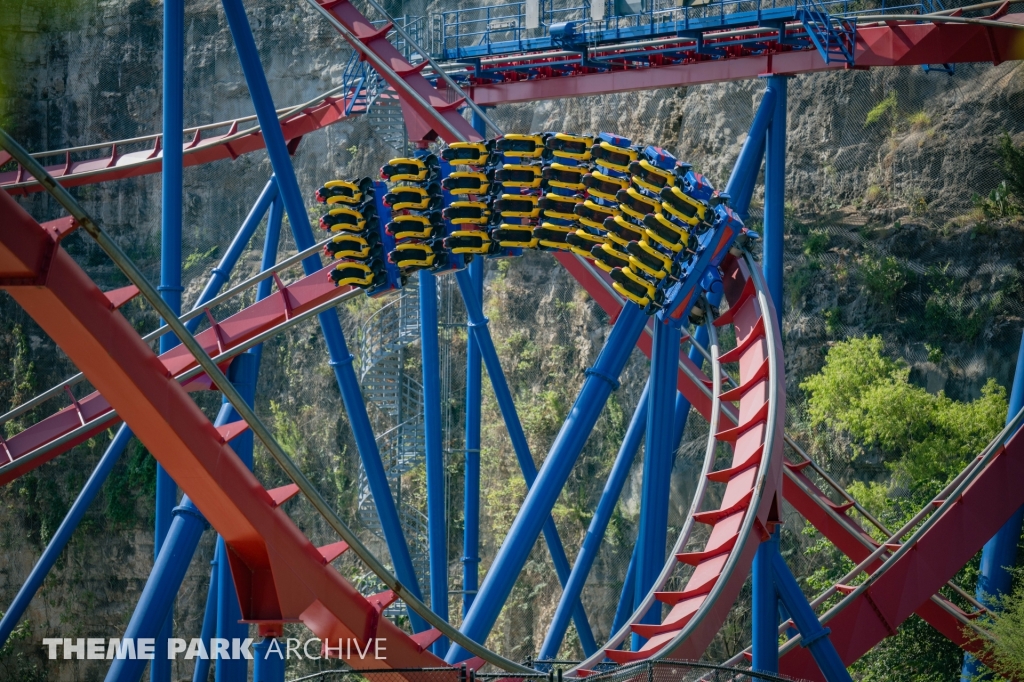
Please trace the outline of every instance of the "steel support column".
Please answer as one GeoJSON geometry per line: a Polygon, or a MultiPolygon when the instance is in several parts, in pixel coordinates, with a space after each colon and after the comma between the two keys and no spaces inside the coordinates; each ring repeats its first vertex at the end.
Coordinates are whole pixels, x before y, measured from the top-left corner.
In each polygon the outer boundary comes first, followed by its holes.
{"type": "Polygon", "coordinates": [[[264,637],[253,646],[254,668],[253,682],[284,682],[285,676],[285,660],[280,642],[271,637],[264,637]]]}
{"type": "MultiPolygon", "coordinates": [[[[656,580],[664,564],[670,487],[673,461],[674,410],[681,336],[681,330],[670,322],[663,322],[659,316],[655,322],[651,356],[649,408],[646,429],[640,516],[637,542],[639,550],[634,589],[634,605],[640,603],[656,580]]],[[[660,623],[661,608],[650,608],[643,619],[644,623],[660,623]]]]}
{"type": "MultiPolygon", "coordinates": [[[[779,598],[785,604],[801,634],[801,645],[810,651],[827,682],[853,682],[829,637],[829,629],[822,626],[784,560],[775,541],[761,544],[775,548],[771,553],[771,571],[779,598]]],[[[771,613],[772,629],[775,634],[773,645],[776,649],[776,666],[777,664],[777,637],[778,627],[776,610],[771,613]]]]}
{"type": "Polygon", "coordinates": [[[127,425],[122,425],[74,502],[41,556],[24,582],[0,621],[0,649],[6,643],[11,633],[20,621],[26,609],[56,561],[62,553],[88,508],[99,492],[133,435],[127,425]]]}
{"type": "MultiPolygon", "coordinates": [[[[219,562],[219,548],[215,545],[214,557],[211,563],[211,573],[200,638],[207,653],[211,648],[211,641],[216,631],[217,609],[217,566],[219,562]]],[[[205,658],[196,658],[193,676],[193,682],[208,682],[210,666],[209,657],[205,658]]]]}
{"type": "MultiPolygon", "coordinates": [[[[782,288],[786,127],[787,82],[785,76],[768,77],[768,88],[765,94],[765,100],[771,94],[774,98],[771,120],[766,133],[761,137],[765,151],[765,198],[762,266],[770,298],[780,320],[783,312],[782,288]]],[[[775,555],[779,554],[777,530],[770,540],[760,544],[752,564],[752,592],[753,668],[767,672],[778,672],[778,636],[779,604],[772,568],[775,555]]]]}
{"type": "MultiPolygon", "coordinates": [[[[472,604],[478,587],[479,570],[480,464],[482,381],[481,354],[474,334],[469,334],[467,340],[467,360],[465,422],[464,529],[463,554],[463,602],[462,613],[464,619],[472,604]]],[[[481,256],[473,260],[468,267],[471,286],[479,300],[483,301],[484,260],[481,256]]]]}
{"type": "MultiPolygon", "coordinates": [[[[437,281],[433,273],[421,269],[419,273],[419,300],[424,432],[428,522],[430,603],[431,609],[443,619],[448,621],[448,565],[444,454],[442,440],[441,413],[440,363],[438,341],[437,281]]],[[[441,638],[431,646],[435,655],[442,655],[447,649],[447,638],[441,638]]]]}
{"type": "MultiPolygon", "coordinates": [[[[352,363],[353,357],[348,348],[336,311],[332,309],[321,314],[319,318],[330,357],[330,364],[335,374],[389,551],[399,580],[419,598],[421,593],[404,534],[352,363]]],[[[273,169],[277,178],[281,199],[287,213],[297,248],[302,251],[315,243],[312,231],[270,92],[248,20],[241,0],[221,0],[273,169]]],[[[307,276],[321,269],[320,257],[313,255],[303,261],[303,268],[307,276]]],[[[410,611],[410,620],[416,632],[426,629],[426,622],[410,611]]]]}
{"type": "MultiPolygon", "coordinates": [[[[1018,544],[1024,524],[1024,507],[1020,507],[1008,520],[996,534],[983,546],[979,577],[976,593],[977,599],[988,607],[995,606],[995,598],[1010,592],[1012,585],[1012,576],[1007,568],[1015,566],[1018,544]]],[[[1008,424],[1024,406],[1024,338],[1022,336],[1010,395],[1007,422],[1008,424]]],[[[963,662],[962,681],[969,682],[974,679],[980,668],[979,662],[970,654],[966,654],[963,662]]]]}
{"type": "MultiPolygon", "coordinates": [[[[261,271],[265,271],[274,266],[277,261],[277,254],[279,249],[281,226],[284,209],[283,204],[280,198],[276,198],[270,207],[267,219],[267,225],[261,262],[261,271]]],[[[267,278],[257,284],[256,300],[260,301],[268,297],[271,293],[274,282],[272,278],[267,278]]],[[[259,344],[247,351],[255,357],[255,370],[258,376],[262,355],[263,344],[259,344]]]]}
{"type": "Polygon", "coordinates": [[[538,657],[542,660],[556,659],[567,629],[572,605],[578,601],[603,539],[608,524],[616,506],[640,445],[648,418],[650,381],[647,382],[631,419],[584,540],[574,563],[571,574],[562,594],[538,657]]]}
{"type": "Polygon", "coordinates": [[[753,560],[751,577],[752,589],[752,669],[768,673],[777,673],[779,666],[778,643],[779,607],[773,571],[773,557],[779,553],[779,531],[777,527],[768,539],[762,542],[753,560]]]}
{"type": "Polygon", "coordinates": [[[633,549],[627,569],[619,599],[614,616],[610,633],[616,633],[625,625],[634,610],[634,601],[633,603],[634,591],[633,586],[635,583],[636,569],[638,557],[638,544],[635,543],[633,549]]]}
{"type": "MultiPolygon", "coordinates": [[[[538,474],[508,386],[495,348],[487,327],[487,320],[483,313],[481,300],[473,290],[473,284],[468,272],[464,270],[455,274],[468,314],[470,331],[475,338],[485,365],[528,489],[527,500],[535,486],[538,474]]],[[[564,587],[568,581],[571,570],[549,509],[538,520],[538,525],[543,531],[560,584],[564,587]]],[[[597,646],[581,603],[574,606],[573,619],[585,653],[596,651],[597,646]]],[[[464,660],[469,654],[461,647],[452,645],[447,657],[450,662],[464,660]]],[[[480,608],[480,600],[475,600],[469,614],[480,608]]],[[[494,618],[508,596],[507,591],[495,611],[494,618]]],[[[509,579],[514,583],[522,564],[509,579]]],[[[495,575],[493,563],[487,579],[495,575]]],[[[636,309],[640,317],[644,317],[635,306],[628,306],[636,309]]],[[[531,540],[531,547],[540,531],[531,540]]],[[[494,624],[492,619],[486,630],[494,624]]],[[[642,330],[642,319],[638,327],[642,330]]]]}
{"type": "MultiPolygon", "coordinates": [[[[467,334],[467,357],[465,427],[464,521],[463,555],[461,560],[463,564],[463,590],[462,613],[464,619],[472,604],[479,584],[479,519],[480,497],[480,436],[482,373],[480,352],[473,334],[467,334]]],[[[467,267],[474,291],[482,305],[483,293],[485,258],[478,257],[473,259],[467,267]]],[[[474,111],[472,115],[472,126],[486,140],[486,122],[474,111]]]]}
{"type": "Polygon", "coordinates": [[[765,200],[763,238],[763,269],[768,290],[780,321],[783,315],[783,269],[786,135],[787,111],[787,76],[773,76],[768,78],[768,93],[775,93],[774,111],[767,135],[767,143],[765,155],[765,200]]]}
{"type": "MultiPolygon", "coordinates": [[[[161,281],[158,289],[174,314],[181,313],[183,164],[184,14],[184,0],[165,0],[163,14],[162,142],[161,209],[161,281]]],[[[158,462],[156,472],[154,559],[158,556],[169,530],[178,487],[158,462]]],[[[155,654],[150,677],[153,682],[170,682],[170,663],[166,655],[167,639],[172,633],[172,620],[169,614],[164,627],[157,638],[155,654]]],[[[167,352],[179,342],[174,335],[168,334],[160,338],[160,353],[167,352]]]]}
{"type": "MultiPolygon", "coordinates": [[[[648,320],[637,306],[627,303],[623,308],[594,366],[588,370],[586,380],[537,477],[536,484],[531,487],[481,587],[479,594],[464,621],[462,631],[475,640],[482,641],[490,631],[518,576],[569,475],[612,390],[618,387],[618,378],[648,320]]],[[[459,662],[469,655],[459,647],[453,647],[447,658],[449,663],[459,662]]],[[[465,297],[465,273],[457,273],[465,297]]],[[[489,375],[493,373],[486,350],[484,356],[489,375]]],[[[478,336],[478,340],[484,348],[483,340],[478,336]]]]}
{"type": "Polygon", "coordinates": [[[776,92],[770,87],[766,89],[731,174],[725,190],[733,199],[732,207],[739,213],[745,214],[747,207],[742,198],[749,202],[750,193],[745,189],[751,176],[755,179],[761,163],[761,156],[765,147],[765,136],[775,111],[776,101],[776,92]]]}

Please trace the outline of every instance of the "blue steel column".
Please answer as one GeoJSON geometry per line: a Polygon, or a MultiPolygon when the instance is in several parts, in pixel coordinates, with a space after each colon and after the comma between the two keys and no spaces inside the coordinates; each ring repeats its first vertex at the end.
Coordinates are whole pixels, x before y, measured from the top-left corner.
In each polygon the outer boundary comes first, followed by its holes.
{"type": "Polygon", "coordinates": [[[23,616],[24,612],[69,541],[88,508],[102,487],[133,435],[127,425],[122,425],[100,460],[43,553],[24,582],[0,621],[0,649],[6,643],[11,633],[23,616]]]}
{"type": "MultiPolygon", "coordinates": [[[[211,574],[200,637],[207,652],[211,651],[211,641],[216,632],[217,606],[217,566],[220,560],[219,553],[215,547],[214,557],[211,563],[211,574]]],[[[209,677],[210,659],[196,658],[193,676],[193,682],[207,682],[209,677]]]]}
{"type": "MultiPolygon", "coordinates": [[[[637,306],[627,303],[622,310],[594,366],[588,370],[586,380],[541,469],[534,484],[530,489],[481,587],[479,594],[464,621],[462,631],[476,641],[483,641],[491,629],[514,584],[570,473],[612,390],[618,386],[618,378],[648,319],[637,306]]],[[[470,653],[454,645],[446,658],[450,664],[469,658],[470,653]]],[[[458,273],[460,285],[465,299],[464,273],[458,273]]],[[[493,372],[486,352],[484,358],[493,379],[493,372]]],[[[480,334],[477,339],[483,347],[485,334],[480,334]]]]}
{"type": "MultiPolygon", "coordinates": [[[[463,556],[463,619],[468,612],[473,602],[478,587],[479,551],[480,477],[480,459],[482,383],[481,354],[473,333],[467,337],[467,367],[465,419],[464,541],[463,556]]],[[[480,300],[483,301],[484,259],[478,256],[468,266],[471,283],[480,300]]]]}
{"type": "MultiPolygon", "coordinates": [[[[467,334],[467,357],[465,425],[464,526],[463,553],[463,599],[462,614],[464,618],[472,604],[478,587],[479,551],[480,465],[480,441],[482,372],[480,351],[473,334],[467,334]]],[[[485,258],[476,256],[468,267],[470,281],[479,301],[483,303],[484,268],[485,258]]],[[[472,126],[486,140],[486,123],[473,111],[472,126]]]]}
{"type": "MultiPolygon", "coordinates": [[[[473,290],[473,284],[467,271],[456,272],[456,277],[468,314],[470,332],[475,338],[485,365],[516,456],[529,492],[534,487],[538,474],[498,357],[487,327],[488,320],[483,314],[481,300],[473,290]]],[[[545,538],[560,584],[564,587],[569,579],[570,571],[568,560],[549,511],[540,520],[545,538]]],[[[573,621],[576,626],[582,647],[588,656],[596,650],[597,646],[581,603],[576,603],[573,612],[573,621]]],[[[466,652],[461,647],[453,646],[449,651],[448,657],[465,656],[466,652]]],[[[475,600],[471,611],[480,605],[475,600]]],[[[514,584],[517,576],[512,574],[511,579],[514,584]]],[[[502,604],[498,604],[496,609],[500,611],[502,604]]],[[[536,533],[531,543],[536,540],[536,533]]]]}
{"type": "Polygon", "coordinates": [[[285,661],[280,643],[275,648],[271,649],[275,641],[274,637],[265,637],[253,646],[254,667],[253,682],[283,682],[285,674],[285,661]]]}
{"type": "MultiPolygon", "coordinates": [[[[777,545],[777,540],[762,543],[762,547],[772,547],[770,569],[778,595],[792,616],[795,623],[801,634],[801,646],[809,649],[827,682],[852,682],[852,679],[828,636],[830,631],[822,626],[785,562],[777,545]]],[[[777,610],[770,615],[776,635],[772,645],[776,648],[776,666],[777,664],[777,610]]],[[[754,668],[758,668],[755,655],[754,668]]]]}
{"type": "MultiPolygon", "coordinates": [[[[163,15],[163,68],[161,214],[161,281],[159,287],[162,296],[176,315],[181,313],[182,222],[183,170],[184,0],[165,0],[163,15]]],[[[154,559],[158,556],[171,522],[171,513],[177,497],[177,486],[161,465],[157,462],[156,481],[154,559]]],[[[167,639],[172,634],[172,617],[168,615],[164,628],[157,639],[151,674],[152,682],[170,682],[170,663],[166,655],[167,639]]],[[[166,352],[179,342],[173,335],[164,335],[160,341],[160,352],[166,352]]]]}
{"type": "MultiPolygon", "coordinates": [[[[1024,506],[1021,506],[1010,518],[997,533],[983,546],[979,577],[976,593],[977,599],[990,608],[995,605],[995,598],[1008,593],[1012,586],[1012,576],[1007,569],[1015,565],[1018,544],[1024,524],[1024,506]]],[[[1007,423],[1011,421],[1024,406],[1024,339],[1022,337],[1010,395],[1007,423]]],[[[969,654],[965,654],[962,675],[963,682],[970,682],[979,671],[980,665],[976,659],[969,654]]]]}
{"type": "Polygon", "coordinates": [[[625,625],[634,610],[633,606],[634,588],[639,545],[634,544],[621,591],[620,596],[613,619],[610,633],[616,633],[625,625]]]}
{"type": "MultiPolygon", "coordinates": [[[[765,156],[765,203],[762,265],[770,297],[775,307],[777,317],[781,319],[783,308],[782,292],[785,166],[787,89],[786,76],[769,77],[765,98],[774,93],[773,114],[764,140],[765,156]]],[[[767,672],[778,672],[778,598],[773,577],[773,556],[778,553],[777,531],[770,540],[761,543],[754,558],[752,569],[752,632],[753,668],[767,672]]]]}
{"type": "Polygon", "coordinates": [[[773,573],[773,556],[779,553],[779,531],[776,527],[768,540],[763,541],[756,552],[752,567],[752,669],[768,673],[777,673],[779,668],[778,655],[778,629],[779,619],[778,600],[773,573]]]}
{"type": "MultiPolygon", "coordinates": [[[[646,427],[641,505],[638,540],[639,550],[634,589],[634,604],[640,603],[656,580],[664,564],[668,514],[668,507],[674,448],[674,411],[681,337],[680,329],[670,322],[666,323],[659,316],[655,321],[650,374],[649,378],[650,390],[648,417],[646,427]]],[[[660,623],[661,609],[656,607],[648,610],[641,622],[660,623]]]]}
{"type": "MultiPolygon", "coordinates": [[[[335,375],[375,504],[397,577],[419,598],[421,592],[397,511],[352,363],[353,357],[347,346],[336,311],[332,309],[320,314],[319,318],[335,375]]],[[[308,217],[248,20],[241,0],[221,0],[265,142],[297,248],[304,251],[315,243],[308,217]]],[[[319,271],[322,266],[319,256],[313,255],[303,261],[303,269],[307,275],[319,271]]],[[[410,610],[410,618],[414,631],[426,630],[426,623],[410,610]]]]}
{"type": "MultiPolygon", "coordinates": [[[[281,226],[284,208],[279,197],[271,205],[269,210],[261,264],[261,271],[265,271],[270,268],[276,263],[280,240],[281,226]]],[[[274,282],[270,277],[258,283],[256,296],[258,300],[263,300],[271,294],[274,282]]],[[[261,343],[246,351],[254,356],[257,376],[259,371],[262,356],[263,344],[261,343]]]]}
{"type": "Polygon", "coordinates": [[[787,76],[773,76],[768,79],[768,93],[775,92],[774,114],[768,130],[766,152],[763,266],[767,287],[776,308],[777,316],[781,322],[783,307],[783,274],[784,224],[786,132],[787,116],[787,76]]]}
{"type": "Polygon", "coordinates": [[[569,623],[572,606],[578,601],[601,544],[609,522],[637,453],[648,418],[650,381],[647,382],[633,414],[603,491],[600,500],[572,569],[569,579],[563,591],[554,616],[538,656],[540,660],[556,659],[569,623]]]}
{"type": "MultiPolygon", "coordinates": [[[[424,431],[428,521],[430,601],[431,609],[444,620],[448,621],[448,564],[444,457],[441,428],[441,406],[438,337],[437,286],[434,273],[422,270],[419,273],[419,299],[424,431]]],[[[440,638],[431,648],[436,655],[442,655],[447,649],[446,638],[440,638]]]]}

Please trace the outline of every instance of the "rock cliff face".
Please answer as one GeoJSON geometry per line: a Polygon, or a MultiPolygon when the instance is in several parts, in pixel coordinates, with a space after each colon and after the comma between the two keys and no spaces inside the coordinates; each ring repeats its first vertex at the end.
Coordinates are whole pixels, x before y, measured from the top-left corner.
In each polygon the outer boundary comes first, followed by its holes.
{"type": "MultiPolygon", "coordinates": [[[[908,68],[795,77],[789,83],[785,343],[792,422],[800,419],[799,381],[820,367],[828,342],[850,335],[882,333],[891,352],[910,361],[921,384],[961,398],[973,397],[989,375],[1008,385],[1024,313],[1024,232],[1019,222],[992,213],[983,200],[1000,183],[995,144],[1004,131],[1024,143],[1024,66],[961,66],[953,77],[908,68]]],[[[157,133],[160,124],[161,4],[124,0],[47,4],[21,0],[0,5],[0,120],[32,151],[157,133]]],[[[38,644],[44,636],[115,636],[123,630],[150,568],[152,468],[143,449],[128,453],[30,609],[24,637],[2,652],[0,667],[16,679],[100,679],[105,668],[94,664],[42,660],[38,644]]],[[[606,320],[546,254],[533,254],[514,262],[489,265],[488,310],[538,462],[544,455],[606,333],[606,320]]],[[[754,81],[497,107],[493,116],[508,132],[608,130],[669,149],[723,187],[745,137],[764,84],[754,81]]],[[[315,326],[308,326],[267,345],[259,409],[272,417],[279,435],[349,516],[354,513],[357,456],[315,326]]],[[[250,17],[277,106],[298,105],[339,84],[349,54],[335,32],[299,1],[247,3],[250,17]]],[[[0,490],[5,510],[0,535],[0,604],[8,604],[107,443],[106,435],[0,490]]],[[[272,169],[263,152],[185,170],[185,305],[190,306],[272,169]]],[[[188,3],[186,126],[248,116],[253,110],[219,3],[205,0],[188,3]]],[[[555,513],[571,553],[576,549],[643,381],[646,361],[635,357],[555,513]]],[[[159,260],[159,175],[76,189],[77,196],[155,279],[159,260]]],[[[60,353],[8,297],[0,297],[0,406],[14,405],[72,372],[60,353]]],[[[393,154],[366,120],[352,119],[311,135],[300,143],[293,162],[306,197],[326,178],[367,175],[393,154]]],[[[524,492],[492,398],[485,394],[485,506],[484,565],[489,563],[524,492]]],[[[504,616],[492,643],[519,657],[535,654],[554,605],[545,582],[551,579],[542,548],[512,597],[530,608],[504,616]]],[[[638,512],[639,479],[634,475],[585,599],[601,635],[608,630],[624,555],[627,560],[638,512]]],[[[198,632],[213,541],[207,534],[177,602],[176,629],[188,636],[198,632]]],[[[75,236],[66,245],[105,287],[122,281],[88,240],[75,236]]],[[[689,503],[693,472],[691,447],[680,456],[675,479],[675,519],[689,503]]],[[[359,326],[375,306],[359,302],[341,311],[353,349],[359,326]]],[[[58,215],[53,202],[38,194],[21,202],[40,220],[58,215]]],[[[458,522],[461,455],[451,455],[451,507],[458,522]]],[[[263,242],[260,232],[238,266],[241,275],[256,271],[263,242]]],[[[127,311],[146,330],[157,323],[140,305],[127,311]]],[[[256,471],[269,486],[281,476],[259,458],[256,471]]],[[[460,359],[465,337],[453,338],[452,358],[460,359]]],[[[750,225],[758,225],[760,195],[756,193],[750,225]]],[[[452,558],[461,550],[457,526],[452,532],[452,558]]],[[[861,475],[838,461],[836,470],[848,477],[861,475]]],[[[298,512],[301,525],[315,533],[319,527],[298,512]]],[[[202,406],[214,412],[217,400],[207,395],[202,406]]],[[[694,442],[702,445],[698,424],[691,424],[694,442]]],[[[451,407],[455,433],[461,412],[451,407]]],[[[8,425],[8,435],[32,422],[8,425]]],[[[452,564],[453,585],[462,567],[452,564]]]]}

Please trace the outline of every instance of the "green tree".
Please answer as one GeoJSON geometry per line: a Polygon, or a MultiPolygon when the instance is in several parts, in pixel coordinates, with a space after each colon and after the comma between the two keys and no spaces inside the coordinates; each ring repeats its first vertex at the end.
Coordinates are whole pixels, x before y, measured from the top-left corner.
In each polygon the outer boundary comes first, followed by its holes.
{"type": "MultiPolygon", "coordinates": [[[[807,411],[811,427],[824,437],[840,431],[852,439],[856,457],[870,450],[881,455],[891,474],[889,482],[852,482],[848,489],[865,507],[893,529],[902,525],[975,456],[1003,426],[1007,409],[1006,390],[992,380],[985,384],[978,399],[964,402],[952,400],[942,393],[932,394],[910,382],[910,368],[884,354],[881,338],[865,337],[839,342],[829,350],[823,369],[800,384],[808,396],[807,411]]],[[[914,615],[899,627],[896,634],[880,643],[851,668],[857,679],[893,682],[919,682],[957,679],[962,651],[914,615]]],[[[812,588],[823,589],[842,577],[853,564],[820,536],[810,551],[819,567],[807,581],[812,588]]],[[[1001,617],[1007,628],[1018,627],[1017,634],[1005,641],[1019,646],[1017,662],[1024,659],[1024,591],[1016,611],[1009,608],[1001,617]]],[[[968,590],[976,570],[974,561],[957,576],[968,590]]],[[[810,527],[804,533],[818,537],[810,527]]]]}

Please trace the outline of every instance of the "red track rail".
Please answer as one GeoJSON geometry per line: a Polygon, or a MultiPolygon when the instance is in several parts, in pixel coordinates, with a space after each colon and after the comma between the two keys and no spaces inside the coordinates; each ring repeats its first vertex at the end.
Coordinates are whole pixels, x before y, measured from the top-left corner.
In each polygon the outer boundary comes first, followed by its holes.
{"type": "MultiPolygon", "coordinates": [[[[69,151],[63,163],[46,167],[48,171],[66,187],[77,186],[161,172],[162,166],[161,138],[157,136],[152,149],[124,154],[118,154],[118,143],[111,143],[110,157],[73,162],[69,151]]],[[[260,130],[235,138],[238,122],[234,122],[226,133],[202,140],[200,130],[194,134],[193,139],[184,145],[183,162],[186,167],[227,159],[235,159],[244,154],[263,149],[265,145],[260,130]]],[[[345,111],[348,99],[328,97],[321,104],[307,108],[282,121],[281,125],[285,140],[293,145],[305,135],[346,118],[345,111]]],[[[17,170],[0,174],[0,186],[10,194],[21,195],[41,191],[41,186],[20,166],[17,170]]],[[[352,114],[362,113],[363,106],[353,106],[352,114]]]]}
{"type": "MultiPolygon", "coordinates": [[[[834,503],[801,471],[802,467],[788,464],[782,490],[784,497],[820,532],[842,552],[858,563],[867,557],[878,545],[854,520],[845,515],[849,508],[834,503]]],[[[965,619],[970,617],[941,595],[935,594],[945,581],[931,592],[942,605],[928,598],[916,610],[917,614],[941,633],[962,648],[973,653],[980,653],[979,646],[964,635],[962,621],[953,613],[958,613],[965,619]]],[[[614,291],[603,283],[600,272],[588,267],[572,254],[557,253],[556,257],[613,320],[618,315],[623,302],[614,291]]],[[[705,419],[710,418],[710,399],[681,368],[677,387],[705,419]]],[[[688,366],[691,374],[698,377],[708,387],[712,382],[688,357],[686,353],[680,353],[680,363],[688,366]]],[[[649,358],[651,351],[651,336],[644,334],[637,345],[649,358]]],[[[723,411],[722,418],[736,424],[732,415],[723,411]]],[[[946,578],[953,576],[961,566],[957,566],[946,578]]]]}
{"type": "Polygon", "coordinates": [[[447,90],[435,88],[419,72],[428,65],[425,60],[415,66],[411,65],[386,37],[392,29],[391,23],[378,28],[353,5],[347,0],[318,0],[320,6],[336,19],[357,38],[359,42],[346,39],[361,54],[365,48],[382,59],[394,73],[379,73],[399,95],[409,137],[413,141],[434,139],[439,135],[449,143],[459,141],[451,139],[438,118],[442,118],[467,140],[480,140],[480,136],[456,109],[465,104],[461,98],[450,102],[447,97],[447,90]],[[399,80],[405,83],[431,106],[426,107],[404,95],[399,80]]]}
{"type": "MultiPolygon", "coordinates": [[[[1024,502],[1024,488],[1019,483],[1024,475],[1024,434],[1021,430],[1012,437],[956,500],[910,549],[891,563],[873,584],[833,617],[823,621],[831,630],[831,639],[844,663],[851,664],[882,639],[892,634],[911,613],[921,608],[938,589],[979,551],[983,545],[1024,502]]],[[[807,649],[796,647],[780,659],[780,670],[785,674],[817,680],[823,679],[807,649]]]]}
{"type": "MultiPolygon", "coordinates": [[[[597,73],[481,85],[475,85],[468,93],[481,106],[598,95],[619,92],[675,87],[749,79],[770,74],[784,75],[846,69],[846,62],[825,63],[817,50],[800,50],[767,55],[752,55],[664,66],[653,66],[597,73]]],[[[858,28],[855,59],[856,68],[952,63],[987,62],[996,63],[1024,59],[1024,31],[965,24],[898,24],[858,28]]],[[[1024,24],[1024,13],[1002,16],[1000,22],[1024,24]]],[[[530,56],[526,53],[518,63],[531,62],[530,56]]]]}
{"type": "Polygon", "coordinates": [[[282,497],[270,494],[249,471],[160,360],[72,258],[59,247],[59,231],[39,225],[7,195],[0,192],[0,284],[80,368],[225,539],[244,619],[277,629],[283,621],[300,620],[321,639],[354,638],[364,642],[378,636],[387,640],[387,660],[347,658],[354,668],[412,668],[441,666],[444,662],[425,649],[438,635],[431,630],[411,638],[381,614],[394,597],[390,592],[365,598],[329,564],[345,547],[314,547],[279,505],[282,497]]]}
{"type": "MultiPolygon", "coordinates": [[[[344,294],[350,287],[336,288],[326,274],[329,267],[305,277],[264,299],[219,322],[212,327],[196,335],[197,340],[209,354],[214,355],[230,349],[294,316],[344,294]]],[[[109,413],[112,409],[105,397],[94,391],[70,406],[34,424],[7,440],[5,452],[0,451],[0,466],[4,467],[0,477],[0,486],[51,460],[120,420],[106,421],[38,457],[19,466],[18,461],[36,449],[44,446],[72,431],[109,413]]],[[[170,376],[176,376],[196,366],[195,359],[182,345],[159,356],[170,376]]],[[[193,378],[186,388],[197,389],[210,388],[209,384],[193,378]]]]}

